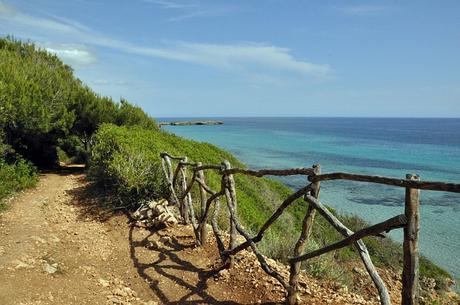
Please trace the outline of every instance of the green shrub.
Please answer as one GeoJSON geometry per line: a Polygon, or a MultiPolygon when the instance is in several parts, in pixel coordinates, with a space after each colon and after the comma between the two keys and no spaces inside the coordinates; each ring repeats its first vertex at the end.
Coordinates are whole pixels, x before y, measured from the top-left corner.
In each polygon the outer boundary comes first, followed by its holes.
{"type": "Polygon", "coordinates": [[[116,124],[120,126],[139,126],[146,129],[154,130],[158,130],[159,127],[155,120],[146,114],[140,107],[132,105],[129,102],[122,98],[120,101],[119,106],[117,113],[116,120],[116,124]]]}
{"type": "Polygon", "coordinates": [[[13,163],[9,164],[2,158],[0,158],[0,182],[1,180],[0,189],[0,209],[4,208],[3,207],[2,201],[9,195],[14,192],[15,192],[31,187],[35,185],[38,179],[35,168],[28,162],[22,159],[19,159],[13,163]]]}
{"type": "Polygon", "coordinates": [[[69,157],[77,160],[86,161],[86,156],[82,151],[88,152],[91,145],[90,139],[93,134],[102,123],[115,123],[119,125],[138,125],[151,129],[158,129],[155,120],[148,116],[141,108],[132,105],[123,99],[118,104],[110,98],[96,94],[73,75],[72,68],[62,62],[57,56],[37,47],[33,44],[22,42],[13,38],[0,38],[0,131],[6,144],[17,153],[38,166],[48,167],[57,165],[58,157],[56,148],[71,137],[78,137],[80,144],[73,141],[67,142],[65,147],[61,147],[69,157]]]}
{"type": "MultiPolygon", "coordinates": [[[[233,166],[243,167],[244,165],[227,152],[210,144],[188,140],[166,132],[148,130],[138,127],[120,127],[106,123],[100,127],[93,140],[94,144],[88,174],[89,178],[106,187],[111,187],[122,199],[125,204],[127,200],[134,205],[142,201],[166,196],[167,192],[161,166],[159,153],[165,151],[175,155],[188,156],[190,161],[200,161],[205,164],[219,164],[225,159],[230,161],[233,166]]],[[[255,232],[272,213],[290,191],[280,183],[272,180],[236,175],[235,179],[237,186],[239,215],[249,231],[255,232]]],[[[272,235],[278,239],[279,236],[295,234],[296,226],[285,226],[289,223],[294,224],[294,218],[289,214],[285,214],[274,226],[272,235]]],[[[213,189],[217,191],[220,187],[220,176],[212,171],[206,171],[206,182],[213,189]]]]}
{"type": "Polygon", "coordinates": [[[141,134],[137,133],[135,129],[142,130],[139,128],[134,128],[132,132],[128,135],[128,129],[117,127],[113,125],[103,125],[94,138],[94,143],[88,175],[93,180],[106,187],[112,188],[120,200],[117,204],[125,204],[136,205],[143,201],[151,199],[157,199],[164,196],[166,191],[164,181],[159,163],[159,156],[153,151],[148,149],[147,142],[142,140],[141,134]]]}

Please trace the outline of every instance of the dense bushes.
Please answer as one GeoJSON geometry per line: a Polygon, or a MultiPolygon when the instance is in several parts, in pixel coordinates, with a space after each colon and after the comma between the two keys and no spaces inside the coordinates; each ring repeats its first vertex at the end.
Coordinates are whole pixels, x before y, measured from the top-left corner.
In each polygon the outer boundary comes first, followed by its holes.
{"type": "Polygon", "coordinates": [[[129,104],[126,100],[116,103],[110,98],[99,96],[74,76],[71,67],[66,65],[56,56],[38,48],[30,43],[26,43],[10,38],[0,38],[0,182],[0,200],[9,194],[34,184],[36,180],[35,168],[27,160],[40,167],[51,167],[57,165],[58,160],[69,162],[86,162],[91,143],[92,135],[102,123],[114,123],[120,125],[139,125],[152,130],[158,129],[156,122],[140,108],[129,104]]]}
{"type": "Polygon", "coordinates": [[[38,179],[36,173],[35,168],[28,162],[22,159],[17,159],[13,164],[8,164],[4,159],[0,159],[0,211],[3,207],[3,199],[13,192],[19,191],[24,189],[35,185],[38,179]]]}
{"type": "MultiPolygon", "coordinates": [[[[103,124],[95,135],[89,170],[89,177],[101,184],[114,186],[126,200],[128,196],[134,202],[165,196],[164,180],[161,168],[159,156],[160,152],[167,151],[173,154],[187,156],[192,160],[200,161],[204,163],[219,163],[226,159],[230,161],[234,166],[244,166],[230,154],[210,144],[187,140],[163,131],[151,131],[138,126],[128,127],[119,127],[112,124],[103,124]],[[147,181],[153,179],[152,183],[147,181]]],[[[278,183],[264,179],[248,179],[248,177],[236,177],[242,179],[240,185],[243,189],[241,196],[243,201],[255,200],[264,201],[266,197],[259,193],[265,192],[273,197],[272,201],[279,199],[280,194],[274,186],[281,187],[278,183]]],[[[209,172],[208,183],[216,190],[219,186],[219,178],[215,173],[209,172]]],[[[249,211],[245,214],[251,214],[256,213],[249,211]]]]}
{"type": "MultiPolygon", "coordinates": [[[[164,179],[161,169],[159,153],[165,151],[177,155],[188,156],[191,161],[200,161],[204,163],[218,164],[225,159],[229,160],[233,166],[244,166],[230,154],[210,144],[187,140],[169,133],[161,131],[152,131],[137,127],[118,127],[111,124],[107,124],[100,127],[94,138],[94,143],[88,176],[98,183],[111,188],[121,197],[121,201],[116,204],[125,204],[130,202],[134,205],[142,201],[165,196],[166,192],[164,179]]],[[[238,203],[239,215],[249,230],[254,231],[259,228],[275,208],[290,191],[280,183],[271,180],[242,176],[235,177],[238,188],[238,203]]],[[[298,225],[291,214],[286,214],[275,226],[273,232],[269,233],[274,239],[285,240],[279,236],[292,236],[296,230],[298,225]]],[[[206,177],[207,183],[215,190],[220,188],[220,178],[216,173],[209,171],[206,177]]],[[[266,250],[274,256],[280,256],[279,251],[272,242],[267,242],[266,250]]]]}
{"type": "Polygon", "coordinates": [[[98,183],[110,188],[118,195],[122,203],[126,202],[134,205],[141,201],[149,199],[161,197],[165,195],[164,185],[160,168],[158,164],[159,158],[155,151],[148,148],[149,141],[142,137],[140,133],[145,130],[139,127],[131,129],[128,135],[128,129],[117,127],[113,125],[103,125],[94,137],[94,143],[89,171],[89,177],[98,183]]]}
{"type": "Polygon", "coordinates": [[[68,129],[72,126],[75,116],[69,109],[73,87],[71,68],[62,64],[56,57],[45,52],[38,52],[33,45],[0,39],[0,126],[5,134],[6,142],[18,153],[40,165],[49,165],[48,161],[56,158],[55,153],[51,150],[57,138],[64,135],[68,129]]]}
{"type": "Polygon", "coordinates": [[[126,100],[116,103],[110,98],[99,96],[75,78],[71,68],[60,61],[56,56],[29,43],[24,43],[10,38],[0,39],[0,129],[5,134],[4,143],[8,144],[13,150],[39,166],[49,167],[57,164],[58,158],[56,150],[58,146],[70,156],[82,160],[86,159],[81,149],[88,153],[91,143],[91,137],[101,123],[114,123],[120,125],[140,125],[145,128],[158,129],[156,122],[140,108],[129,104],[126,100]],[[72,136],[77,137],[80,143],[67,139],[72,136]]]}
{"type": "Polygon", "coordinates": [[[35,168],[31,163],[26,161],[16,154],[14,152],[9,145],[4,143],[4,135],[2,130],[0,130],[0,212],[4,206],[4,199],[12,193],[33,186],[37,181],[37,177],[35,168]]]}

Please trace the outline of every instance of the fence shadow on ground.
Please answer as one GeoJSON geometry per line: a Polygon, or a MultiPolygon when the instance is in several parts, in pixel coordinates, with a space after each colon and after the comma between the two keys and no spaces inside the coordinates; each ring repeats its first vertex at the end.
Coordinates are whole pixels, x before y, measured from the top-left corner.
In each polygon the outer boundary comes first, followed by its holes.
{"type": "Polygon", "coordinates": [[[240,303],[230,300],[218,300],[216,296],[209,290],[209,282],[213,280],[218,271],[208,268],[203,268],[184,258],[187,251],[195,247],[195,242],[193,236],[175,236],[170,238],[170,240],[164,248],[156,249],[149,247],[151,240],[156,240],[166,235],[162,230],[152,229],[148,235],[138,238],[136,236],[136,230],[142,230],[133,225],[129,231],[129,236],[131,256],[134,265],[137,269],[139,274],[146,282],[150,283],[151,288],[154,293],[163,304],[173,305],[186,304],[213,304],[226,305],[257,304],[274,305],[280,303],[267,302],[263,303],[249,302],[240,303]],[[150,275],[150,273],[155,273],[173,285],[179,285],[178,291],[184,291],[179,295],[174,297],[167,297],[171,293],[167,288],[163,288],[158,280],[150,275]],[[147,262],[142,262],[144,258],[140,258],[138,251],[146,247],[151,252],[154,258],[147,262]],[[197,275],[198,280],[188,279],[185,273],[193,273],[197,275]]]}

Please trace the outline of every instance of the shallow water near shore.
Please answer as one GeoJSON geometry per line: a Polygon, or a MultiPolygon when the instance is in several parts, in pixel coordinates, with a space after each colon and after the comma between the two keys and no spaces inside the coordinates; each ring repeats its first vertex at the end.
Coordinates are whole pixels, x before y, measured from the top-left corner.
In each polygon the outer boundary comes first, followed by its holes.
{"type": "MultiPolygon", "coordinates": [[[[460,119],[358,118],[212,118],[224,121],[224,125],[214,126],[164,126],[163,129],[191,139],[209,142],[230,151],[251,168],[269,167],[273,168],[308,167],[315,163],[320,163],[323,173],[342,171],[356,173],[404,178],[407,173],[415,173],[421,176],[421,180],[428,180],[460,183],[460,119]]],[[[460,194],[428,191],[421,191],[421,215],[420,248],[423,255],[427,256],[454,276],[459,281],[460,275],[460,194]]],[[[322,182],[321,197],[322,201],[345,213],[357,214],[373,224],[404,212],[404,192],[402,188],[347,181],[322,182]]],[[[306,184],[302,177],[282,179],[289,187],[298,188],[306,184]]],[[[397,230],[390,234],[397,241],[402,241],[402,230],[397,230]]],[[[179,120],[176,118],[160,118],[165,121],[179,120]]]]}

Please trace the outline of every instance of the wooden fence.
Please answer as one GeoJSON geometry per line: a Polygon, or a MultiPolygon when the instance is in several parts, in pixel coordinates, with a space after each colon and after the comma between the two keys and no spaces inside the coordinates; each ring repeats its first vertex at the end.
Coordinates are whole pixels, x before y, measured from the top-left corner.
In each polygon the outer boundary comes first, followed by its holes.
{"type": "Polygon", "coordinates": [[[284,288],[287,294],[286,303],[292,305],[299,302],[299,289],[298,280],[302,262],[325,253],[348,246],[355,246],[366,269],[378,291],[382,305],[390,305],[391,301],[386,286],[373,264],[368,251],[362,239],[367,236],[374,236],[400,228],[404,229],[402,288],[402,305],[418,305],[419,282],[419,253],[418,244],[419,222],[419,189],[460,193],[460,184],[421,181],[417,175],[408,174],[405,179],[401,179],[344,173],[321,174],[320,165],[314,165],[310,168],[274,169],[265,169],[255,170],[239,168],[232,168],[228,161],[224,161],[220,164],[205,164],[188,162],[187,157],[176,157],[165,152],[160,154],[162,161],[162,166],[171,196],[170,200],[178,205],[183,223],[192,223],[198,246],[204,244],[208,233],[206,224],[210,222],[224,267],[230,266],[233,256],[244,249],[251,248],[265,272],[276,279],[284,288]],[[375,183],[405,188],[405,207],[404,214],[398,215],[387,220],[355,232],[351,231],[332,214],[319,199],[321,181],[337,180],[339,179],[375,183]],[[253,236],[245,231],[238,218],[236,188],[233,175],[245,175],[258,177],[269,176],[287,176],[300,175],[307,176],[310,183],[294,192],[283,201],[261,227],[257,235],[253,236]],[[265,258],[257,248],[257,243],[262,240],[267,229],[282,215],[286,208],[300,198],[304,199],[308,206],[302,225],[300,236],[293,250],[293,257],[289,259],[290,267],[289,279],[285,279],[282,275],[270,267],[265,258]],[[345,239],[308,253],[304,253],[317,212],[327,220],[345,239]],[[217,217],[221,208],[221,197],[225,197],[229,214],[229,229],[230,241],[226,248],[217,221],[217,217]],[[204,172],[211,169],[221,175],[221,185],[218,191],[211,190],[206,183],[204,172]],[[192,203],[191,191],[194,184],[199,186],[200,213],[198,218],[192,203]],[[245,241],[237,245],[237,234],[244,237],[245,241]],[[191,179],[187,175],[187,169],[191,169],[191,179]],[[211,205],[215,205],[211,216],[211,205]]]}

